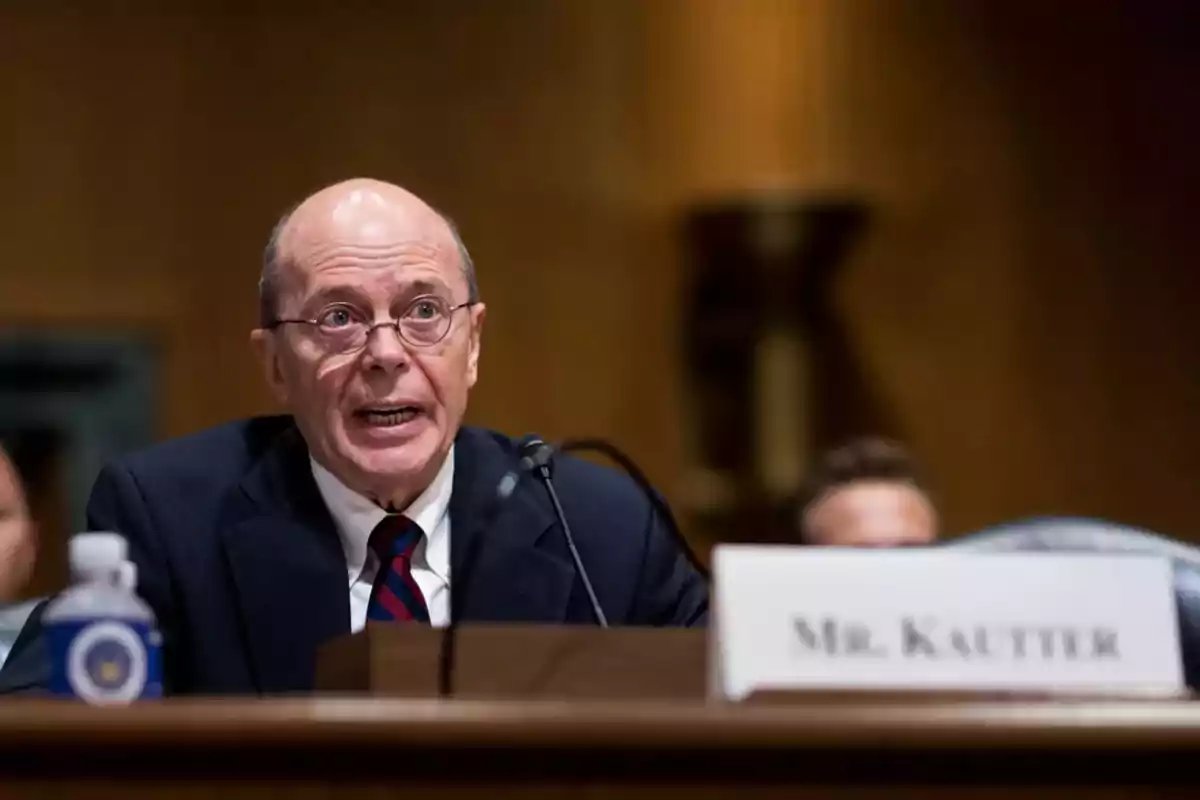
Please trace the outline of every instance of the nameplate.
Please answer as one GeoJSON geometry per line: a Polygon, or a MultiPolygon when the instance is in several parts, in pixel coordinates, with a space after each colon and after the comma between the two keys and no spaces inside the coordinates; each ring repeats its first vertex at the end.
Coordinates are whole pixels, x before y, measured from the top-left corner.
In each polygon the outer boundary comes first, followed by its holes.
{"type": "Polygon", "coordinates": [[[945,550],[864,550],[721,544],[713,552],[713,612],[709,670],[711,695],[737,700],[756,690],[816,689],[1038,691],[1176,694],[1184,688],[1171,564],[1167,559],[1152,556],[1061,553],[968,553],[945,550]]]}

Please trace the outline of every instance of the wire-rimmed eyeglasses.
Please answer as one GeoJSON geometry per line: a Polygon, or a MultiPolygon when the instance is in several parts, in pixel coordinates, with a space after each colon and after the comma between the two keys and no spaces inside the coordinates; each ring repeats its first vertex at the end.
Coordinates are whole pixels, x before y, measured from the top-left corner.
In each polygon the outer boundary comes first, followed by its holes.
{"type": "Polygon", "coordinates": [[[358,308],[345,304],[336,304],[326,307],[313,318],[275,319],[266,327],[272,330],[284,324],[298,324],[310,326],[324,349],[330,352],[345,353],[363,349],[375,328],[393,327],[404,342],[416,347],[429,347],[442,341],[451,329],[454,312],[473,305],[478,301],[469,301],[452,306],[440,297],[431,295],[415,298],[397,319],[377,322],[370,319],[358,308]]]}

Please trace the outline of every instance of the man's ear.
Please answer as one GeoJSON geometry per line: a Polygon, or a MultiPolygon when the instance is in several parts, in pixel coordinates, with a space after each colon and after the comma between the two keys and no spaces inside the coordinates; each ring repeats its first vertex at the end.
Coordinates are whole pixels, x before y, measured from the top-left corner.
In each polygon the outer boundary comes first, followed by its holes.
{"type": "Polygon", "coordinates": [[[256,329],[251,332],[250,340],[252,348],[259,359],[265,379],[276,401],[282,405],[287,405],[289,399],[286,383],[283,378],[279,355],[277,339],[273,331],[262,329],[256,329]]]}
{"type": "Polygon", "coordinates": [[[478,377],[478,365],[481,347],[481,335],[486,313],[486,306],[480,303],[471,307],[471,326],[467,369],[468,387],[474,387],[478,377]]]}

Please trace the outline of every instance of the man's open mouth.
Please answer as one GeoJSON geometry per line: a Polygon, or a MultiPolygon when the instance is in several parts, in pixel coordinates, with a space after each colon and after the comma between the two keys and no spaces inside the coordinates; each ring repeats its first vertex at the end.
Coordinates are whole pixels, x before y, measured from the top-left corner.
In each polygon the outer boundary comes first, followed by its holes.
{"type": "Polygon", "coordinates": [[[381,427],[397,426],[411,421],[421,414],[422,410],[418,406],[404,405],[396,406],[378,406],[359,409],[354,412],[355,417],[369,425],[381,427]]]}

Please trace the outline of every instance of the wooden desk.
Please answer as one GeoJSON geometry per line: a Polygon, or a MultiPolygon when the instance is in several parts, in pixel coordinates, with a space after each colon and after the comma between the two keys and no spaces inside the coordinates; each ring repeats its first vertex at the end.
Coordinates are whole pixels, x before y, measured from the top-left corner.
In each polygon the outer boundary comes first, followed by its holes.
{"type": "Polygon", "coordinates": [[[666,703],[621,704],[379,700],[322,698],[260,701],[173,701],[127,709],[99,709],[37,701],[7,701],[0,705],[0,797],[126,798],[159,796],[230,799],[254,796],[310,798],[397,796],[400,789],[421,800],[431,797],[546,798],[564,795],[619,796],[626,800],[669,797],[1005,797],[1018,787],[1031,791],[1021,796],[1199,797],[1200,704],[1181,702],[1081,702],[1033,703],[948,700],[879,701],[846,699],[742,706],[666,703]]]}

